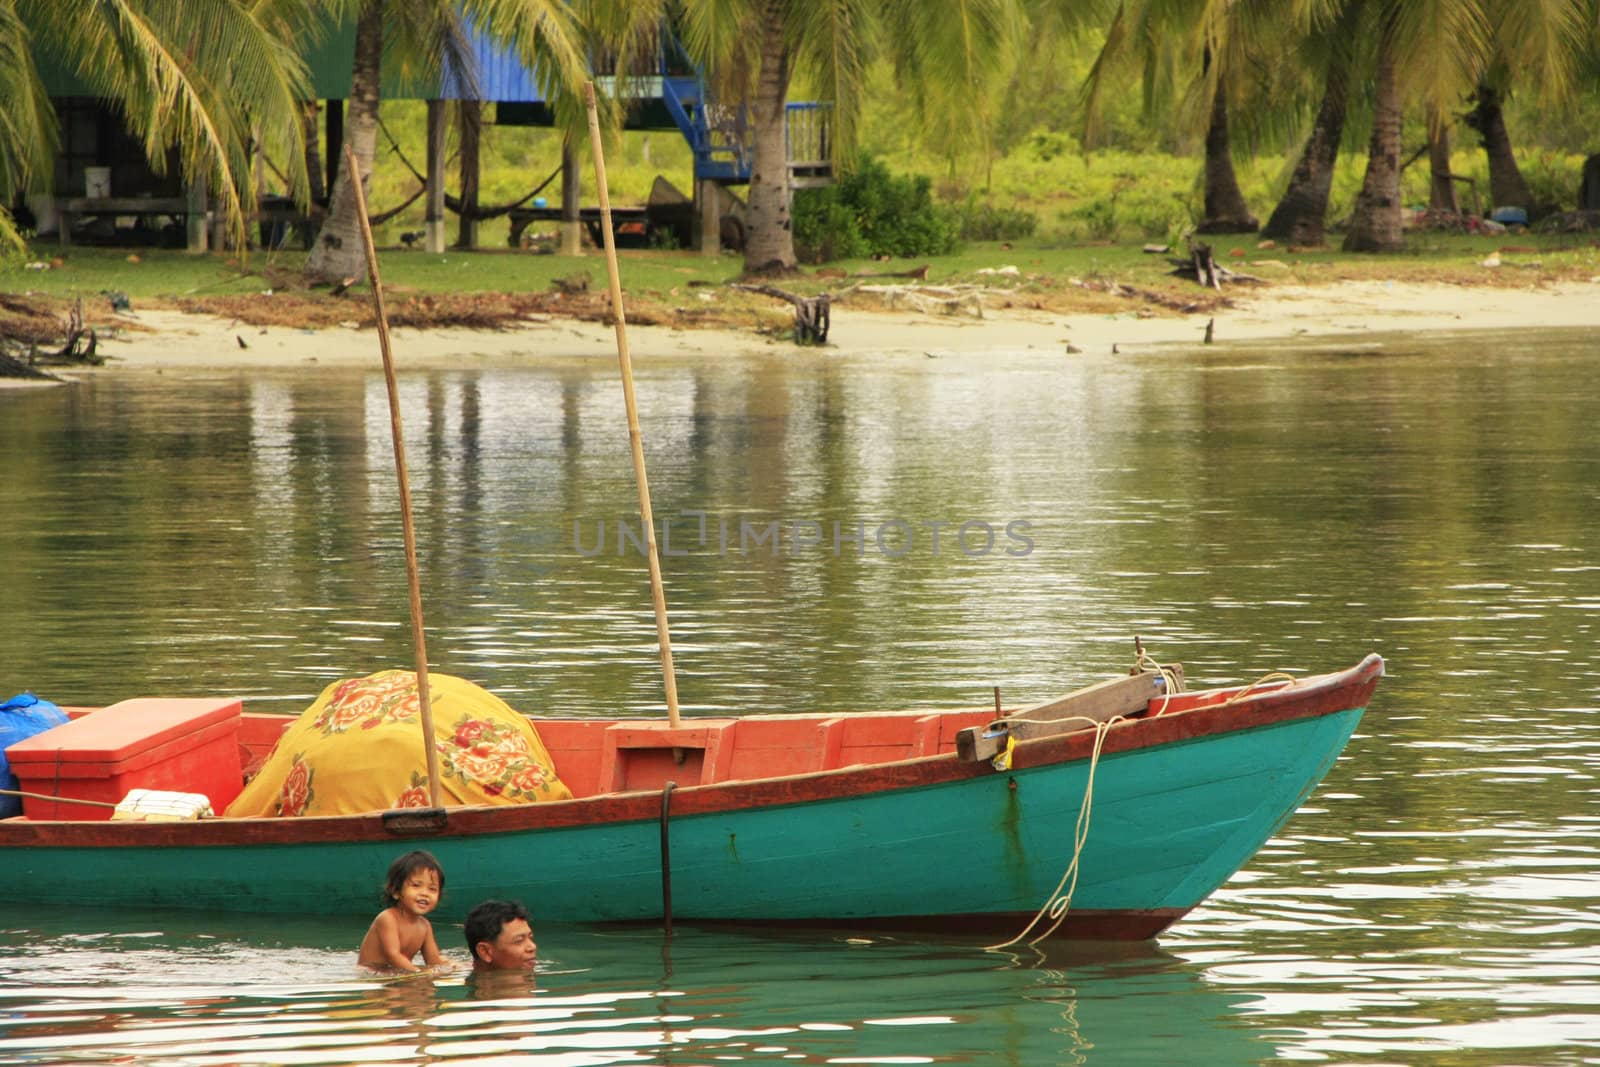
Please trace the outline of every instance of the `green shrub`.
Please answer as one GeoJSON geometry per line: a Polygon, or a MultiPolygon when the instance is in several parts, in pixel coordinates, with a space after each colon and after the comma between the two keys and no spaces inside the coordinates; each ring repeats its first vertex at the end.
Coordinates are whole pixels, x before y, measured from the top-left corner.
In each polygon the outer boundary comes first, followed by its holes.
{"type": "Polygon", "coordinates": [[[923,176],[893,176],[882,162],[866,156],[856,169],[833,186],[798,191],[792,213],[797,256],[812,262],[877,255],[909,256],[946,254],[957,246],[955,222],[932,202],[930,180],[923,176]]]}
{"type": "Polygon", "coordinates": [[[1576,208],[1582,177],[1584,156],[1543,149],[1520,155],[1519,165],[1535,202],[1528,207],[1556,205],[1563,209],[1576,208]]]}
{"type": "Polygon", "coordinates": [[[975,196],[970,196],[963,202],[952,206],[950,210],[958,237],[965,241],[1002,241],[1015,240],[1031,236],[1035,233],[1039,220],[1035,213],[1016,207],[998,206],[988,201],[979,204],[975,196]]]}
{"type": "Polygon", "coordinates": [[[872,253],[854,213],[841,199],[838,186],[798,190],[792,208],[793,231],[797,258],[808,262],[819,263],[841,259],[866,258],[872,253]]]}

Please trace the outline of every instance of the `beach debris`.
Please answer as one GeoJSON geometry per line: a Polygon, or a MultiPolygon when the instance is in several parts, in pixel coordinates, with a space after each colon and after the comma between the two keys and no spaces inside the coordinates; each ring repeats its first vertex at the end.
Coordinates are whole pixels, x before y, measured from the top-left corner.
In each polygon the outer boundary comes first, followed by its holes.
{"type": "Polygon", "coordinates": [[[1211,246],[1200,242],[1191,242],[1188,256],[1184,258],[1173,257],[1168,261],[1175,265],[1171,273],[1176,276],[1192,278],[1205,287],[1220,290],[1224,281],[1239,283],[1265,284],[1263,279],[1230,270],[1217,264],[1211,246]]]}
{"type": "Polygon", "coordinates": [[[563,295],[572,296],[587,293],[591,285],[591,275],[586,271],[571,273],[564,277],[554,279],[551,284],[552,288],[563,295]]]}
{"type": "Polygon", "coordinates": [[[236,341],[240,349],[247,349],[250,347],[241,336],[236,334],[236,341]]]}
{"type": "Polygon", "coordinates": [[[0,378],[61,381],[60,377],[37,366],[26,356],[12,356],[0,348],[0,378]]]}
{"type": "Polygon", "coordinates": [[[131,301],[127,293],[121,291],[101,290],[100,295],[105,296],[114,312],[120,312],[131,311],[131,301]]]}
{"type": "Polygon", "coordinates": [[[814,297],[804,297],[767,284],[754,285],[742,283],[732,283],[731,288],[770,296],[788,301],[795,307],[794,336],[796,343],[804,345],[820,345],[826,342],[830,326],[832,297],[827,292],[814,297]]]}
{"type": "Polygon", "coordinates": [[[98,337],[95,328],[86,324],[81,297],[76,299],[65,318],[58,317],[32,304],[24,298],[0,294],[0,357],[4,357],[4,365],[0,367],[0,377],[54,378],[54,374],[41,370],[45,365],[104,364],[105,357],[97,353],[98,337]],[[53,351],[44,346],[52,346],[62,340],[60,348],[53,351]]]}
{"type": "Polygon", "coordinates": [[[1502,261],[1499,252],[1491,252],[1486,258],[1481,261],[1480,265],[1486,268],[1496,268],[1500,266],[1502,261]]]}
{"type": "MultiPolygon", "coordinates": [[[[926,280],[931,264],[924,264],[917,267],[902,271],[884,272],[862,271],[856,272],[855,277],[862,278],[902,278],[916,280],[926,280]]],[[[823,273],[819,271],[819,276],[823,273]]]]}
{"type": "Polygon", "coordinates": [[[1148,243],[1143,246],[1142,252],[1146,254],[1167,254],[1172,250],[1169,244],[1148,243]]]}
{"type": "Polygon", "coordinates": [[[1021,273],[1019,268],[1014,265],[1005,265],[997,268],[981,268],[974,272],[979,275],[988,275],[1019,276],[1021,273]]]}
{"type": "Polygon", "coordinates": [[[931,315],[964,316],[981,319],[985,316],[981,294],[985,291],[982,287],[961,285],[941,286],[913,286],[863,285],[857,287],[857,291],[879,295],[890,310],[908,309],[931,315]]]}
{"type": "Polygon", "coordinates": [[[1600,209],[1588,208],[1581,208],[1577,210],[1556,213],[1546,217],[1533,227],[1538,233],[1573,233],[1600,230],[1600,209]]]}
{"type": "Polygon", "coordinates": [[[43,271],[51,269],[51,264],[44,261],[33,261],[24,264],[24,269],[29,270],[43,271]]]}

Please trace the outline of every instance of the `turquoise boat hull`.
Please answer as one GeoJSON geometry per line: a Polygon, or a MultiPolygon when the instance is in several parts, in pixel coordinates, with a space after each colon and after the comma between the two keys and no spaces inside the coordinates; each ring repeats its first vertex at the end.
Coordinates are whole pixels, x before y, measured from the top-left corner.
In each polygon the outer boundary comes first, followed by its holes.
{"type": "Polygon", "coordinates": [[[572,922],[658,921],[669,908],[677,921],[1011,933],[1049,899],[1074,856],[1074,828],[1087,796],[1093,802],[1065,936],[1151,938],[1226,882],[1284,823],[1328,772],[1353,732],[1383,668],[1371,657],[1358,668],[1222,705],[1108,728],[1097,760],[1094,729],[1023,742],[1006,772],[943,755],[757,781],[590,797],[550,804],[298,819],[220,819],[183,823],[0,820],[0,902],[371,916],[379,904],[378,880],[396,854],[417,846],[435,853],[448,877],[438,916],[449,922],[486,897],[520,898],[540,920],[572,922]]]}

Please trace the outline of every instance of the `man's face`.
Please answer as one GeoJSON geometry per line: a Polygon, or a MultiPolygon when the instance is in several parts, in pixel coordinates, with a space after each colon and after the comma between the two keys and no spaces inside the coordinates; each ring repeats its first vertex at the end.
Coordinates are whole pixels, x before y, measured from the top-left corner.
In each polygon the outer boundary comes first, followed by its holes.
{"type": "Polygon", "coordinates": [[[502,970],[531,970],[536,960],[536,944],[529,924],[523,919],[513,919],[503,925],[498,936],[492,941],[481,942],[475,947],[479,965],[502,970]]]}

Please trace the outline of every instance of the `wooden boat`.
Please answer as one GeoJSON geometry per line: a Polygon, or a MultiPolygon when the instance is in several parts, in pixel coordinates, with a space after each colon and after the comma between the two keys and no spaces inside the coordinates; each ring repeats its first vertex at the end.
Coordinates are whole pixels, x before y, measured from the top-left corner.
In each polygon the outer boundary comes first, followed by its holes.
{"type": "MultiPolygon", "coordinates": [[[[18,818],[0,820],[0,899],[12,906],[27,902],[367,916],[376,908],[376,883],[394,856],[412,847],[433,851],[447,872],[446,921],[491,896],[521,898],[543,922],[652,921],[670,909],[676,920],[1013,934],[1048,900],[1075,856],[1074,829],[1084,804],[1093,803],[1070,910],[1058,936],[1150,939],[1192,909],[1250,859],[1312,792],[1344,747],[1383,674],[1383,660],[1373,655],[1344,672],[1237,688],[1167,694],[1156,672],[1130,676],[997,720],[993,710],[685,719],[676,729],[655,720],[534,720],[574,798],[553,803],[390,811],[348,816],[155,822],[18,818]],[[986,757],[1013,741],[1006,770],[986,757]]],[[[241,719],[239,742],[260,756],[282,731],[284,717],[246,714],[241,719]]]]}

